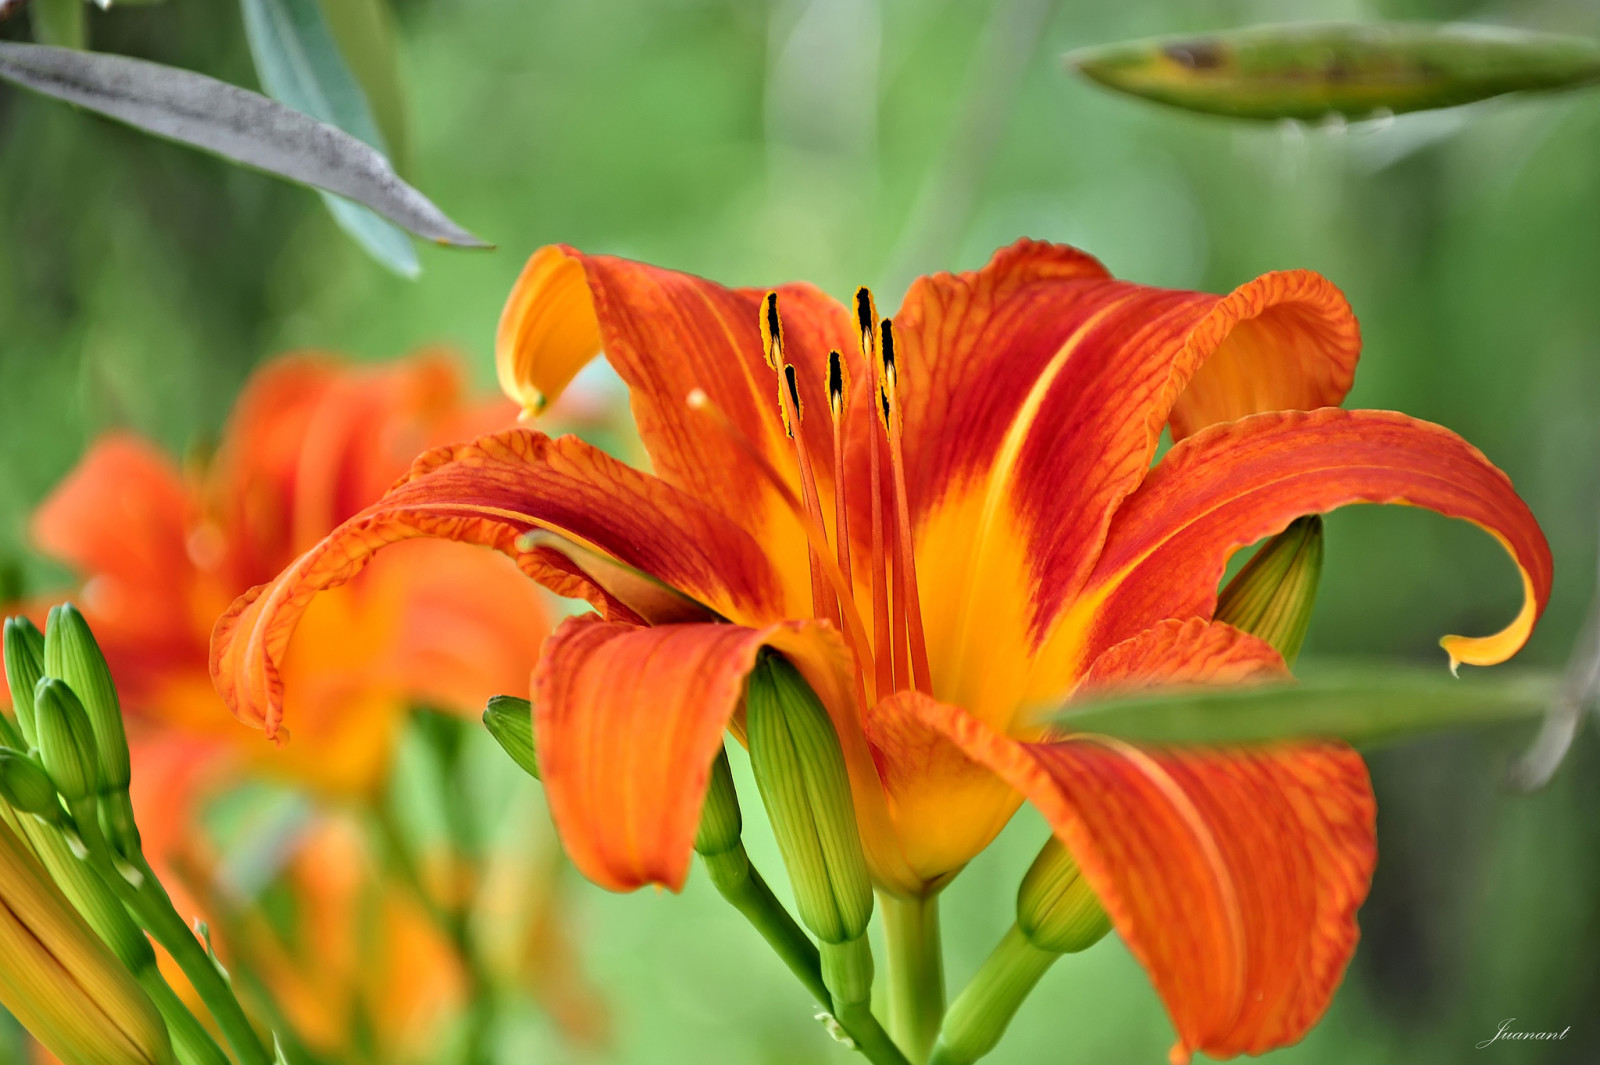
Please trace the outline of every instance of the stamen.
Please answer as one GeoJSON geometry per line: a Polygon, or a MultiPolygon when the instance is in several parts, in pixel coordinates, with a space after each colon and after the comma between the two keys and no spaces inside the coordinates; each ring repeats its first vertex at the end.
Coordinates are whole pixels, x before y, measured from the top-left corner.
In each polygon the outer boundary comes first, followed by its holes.
{"type": "Polygon", "coordinates": [[[881,321],[882,377],[880,393],[887,425],[898,533],[897,569],[900,595],[904,602],[912,670],[916,688],[926,694],[931,694],[931,682],[913,549],[902,445],[903,413],[898,405],[894,338],[892,321],[886,318],[881,321]]]}
{"type": "Polygon", "coordinates": [[[781,359],[782,333],[781,321],[778,311],[778,294],[774,291],[769,291],[765,297],[761,319],[761,327],[764,357],[769,367],[776,372],[779,368],[781,359]]]}
{"type": "MultiPolygon", "coordinates": [[[[881,440],[879,434],[872,434],[869,445],[870,495],[870,568],[873,620],[875,681],[878,692],[887,692],[894,689],[892,648],[882,507],[881,440]]],[[[855,295],[862,359],[872,374],[875,388],[879,386],[880,373],[876,339],[877,318],[873,298],[869,289],[862,285],[855,295]]]]}
{"type": "Polygon", "coordinates": [[[828,373],[828,387],[834,462],[833,472],[835,508],[835,543],[837,562],[847,585],[853,587],[847,517],[843,429],[846,400],[848,392],[848,375],[841,352],[834,350],[829,352],[828,373]]]}
{"type": "MultiPolygon", "coordinates": [[[[765,300],[762,320],[765,346],[769,362],[777,369],[779,378],[779,407],[785,431],[794,444],[797,463],[801,477],[802,498],[807,514],[825,531],[814,472],[803,432],[799,431],[802,411],[795,367],[787,362],[784,355],[783,334],[776,292],[769,292],[765,300]]],[[[810,558],[810,578],[814,617],[839,620],[838,605],[832,601],[826,581],[819,579],[820,566],[814,550],[810,558]]]]}
{"type": "MultiPolygon", "coordinates": [[[[870,648],[863,623],[849,594],[849,588],[836,564],[831,558],[825,532],[818,521],[811,517],[780,473],[760,450],[716,405],[702,389],[695,388],[685,397],[688,408],[710,418],[724,434],[755,466],[803,528],[814,557],[818,557],[825,575],[840,599],[846,636],[856,657],[858,688],[861,682],[861,664],[870,660],[870,648]]],[[[874,689],[870,698],[875,701],[879,690],[874,689]]]]}

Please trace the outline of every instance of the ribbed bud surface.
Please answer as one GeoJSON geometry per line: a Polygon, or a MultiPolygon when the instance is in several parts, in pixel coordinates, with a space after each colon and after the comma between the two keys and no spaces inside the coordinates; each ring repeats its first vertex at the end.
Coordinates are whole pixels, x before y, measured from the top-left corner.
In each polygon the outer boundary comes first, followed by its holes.
{"type": "Polygon", "coordinates": [[[1076,863],[1061,843],[1052,836],[1024,877],[1018,893],[1017,926],[1030,944],[1041,950],[1060,954],[1081,951],[1094,944],[1110,930],[1110,922],[1093,891],[1082,877],[1076,863]]]}
{"type": "Polygon", "coordinates": [[[99,769],[95,753],[93,732],[83,706],[71,688],[61,679],[47,677],[40,681],[35,692],[34,704],[37,741],[43,763],[60,793],[69,803],[92,797],[99,791],[99,769]]]}
{"type": "Polygon", "coordinates": [[[1288,664],[1292,665],[1302,646],[1313,610],[1323,561],[1324,547],[1323,521],[1319,514],[1300,518],[1264,544],[1220,594],[1214,618],[1261,638],[1278,650],[1288,664]]]}
{"type": "Polygon", "coordinates": [[[725,749],[720,749],[710,768],[710,774],[694,848],[702,857],[722,854],[741,846],[742,817],[725,749]]]}
{"type": "Polygon", "coordinates": [[[535,779],[540,779],[536,743],[532,726],[531,705],[528,700],[510,696],[501,695],[490,698],[482,717],[486,729],[518,766],[535,779]]]}
{"type": "Polygon", "coordinates": [[[29,745],[37,745],[33,716],[34,691],[43,674],[44,636],[26,616],[8,617],[4,623],[4,662],[10,694],[23,736],[29,745]]]}
{"type": "Polygon", "coordinates": [[[84,617],[72,603],[64,603],[51,609],[46,628],[44,662],[45,674],[65,681],[81,701],[91,725],[102,787],[113,792],[127,789],[131,777],[130,756],[118,695],[107,663],[84,617]]]}
{"type": "Polygon", "coordinates": [[[824,707],[796,669],[779,655],[765,654],[750,675],[746,700],[747,738],[752,767],[795,892],[797,908],[805,925],[824,943],[842,944],[863,934],[871,918],[873,897],[857,828],[845,764],[835,729],[824,707]]]}

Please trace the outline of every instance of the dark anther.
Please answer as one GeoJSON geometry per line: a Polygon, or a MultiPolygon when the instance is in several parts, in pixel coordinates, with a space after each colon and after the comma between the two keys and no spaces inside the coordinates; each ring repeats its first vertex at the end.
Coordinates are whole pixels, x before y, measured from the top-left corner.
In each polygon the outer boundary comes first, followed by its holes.
{"type": "Polygon", "coordinates": [[[828,389],[830,405],[836,409],[842,400],[843,390],[843,371],[841,354],[837,349],[829,352],[828,375],[828,389]]]}

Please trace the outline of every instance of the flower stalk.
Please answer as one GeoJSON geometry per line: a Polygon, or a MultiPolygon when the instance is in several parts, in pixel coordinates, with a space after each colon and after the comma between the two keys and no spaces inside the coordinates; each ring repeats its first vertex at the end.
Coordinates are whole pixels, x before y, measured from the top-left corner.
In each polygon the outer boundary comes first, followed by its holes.
{"type": "Polygon", "coordinates": [[[945,1011],[945,986],[937,894],[913,899],[885,895],[881,897],[888,957],[890,1031],[913,1062],[926,1062],[938,1035],[945,1011]]]}

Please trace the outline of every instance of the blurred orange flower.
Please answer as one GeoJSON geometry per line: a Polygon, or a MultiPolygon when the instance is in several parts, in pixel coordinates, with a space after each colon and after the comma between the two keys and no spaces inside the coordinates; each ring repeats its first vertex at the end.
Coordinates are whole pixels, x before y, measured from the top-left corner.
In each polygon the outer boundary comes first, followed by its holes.
{"type": "Polygon", "coordinates": [[[515,420],[510,403],[470,404],[454,360],[429,352],[389,365],[359,366],[321,355],[278,358],[255,375],[240,398],[214,455],[182,469],[150,442],[123,432],[104,435],[34,514],[32,535],[40,550],[74,568],[85,579],[79,601],[109,660],[128,710],[148,721],[217,740],[258,767],[339,795],[365,793],[380,784],[403,712],[417,703],[475,713],[492,693],[524,694],[548,623],[535,587],[506,577],[514,571],[507,560],[433,543],[411,544],[308,613],[311,638],[301,642],[284,672],[310,712],[300,719],[303,742],[274,751],[238,728],[211,687],[207,669],[209,636],[215,619],[235,597],[272,576],[337,525],[383,494],[418,449],[471,437],[515,420]]]}

